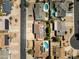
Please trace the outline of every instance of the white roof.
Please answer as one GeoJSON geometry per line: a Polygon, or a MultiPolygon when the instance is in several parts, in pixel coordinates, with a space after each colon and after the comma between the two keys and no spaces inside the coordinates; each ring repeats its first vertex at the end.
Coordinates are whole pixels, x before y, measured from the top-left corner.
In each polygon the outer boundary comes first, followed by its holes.
{"type": "Polygon", "coordinates": [[[4,16],[1,16],[0,19],[0,30],[5,30],[5,19],[8,19],[4,16]]]}
{"type": "Polygon", "coordinates": [[[5,28],[5,20],[1,19],[0,20],[0,30],[4,30],[5,28]]]}

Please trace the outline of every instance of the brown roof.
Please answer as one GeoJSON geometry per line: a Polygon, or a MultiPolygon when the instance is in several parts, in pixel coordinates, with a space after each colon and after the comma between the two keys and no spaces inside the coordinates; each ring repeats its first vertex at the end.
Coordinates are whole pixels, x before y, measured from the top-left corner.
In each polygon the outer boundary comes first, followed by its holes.
{"type": "Polygon", "coordinates": [[[34,25],[34,34],[35,34],[37,39],[44,39],[45,35],[44,26],[45,28],[44,23],[40,22],[35,22],[34,25]]]}
{"type": "Polygon", "coordinates": [[[39,41],[33,41],[35,42],[34,51],[35,51],[34,54],[35,57],[44,57],[44,58],[48,56],[48,51],[42,52],[41,52],[40,48],[43,41],[41,40],[39,41]]]}

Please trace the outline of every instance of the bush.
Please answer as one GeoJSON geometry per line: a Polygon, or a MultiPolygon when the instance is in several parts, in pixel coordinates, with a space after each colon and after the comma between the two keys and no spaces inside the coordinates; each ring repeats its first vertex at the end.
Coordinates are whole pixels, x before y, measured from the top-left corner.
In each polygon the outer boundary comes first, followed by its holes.
{"type": "Polygon", "coordinates": [[[57,36],[58,37],[54,37],[52,38],[54,42],[59,42],[60,40],[61,39],[57,36]]]}
{"type": "Polygon", "coordinates": [[[51,59],[51,56],[47,56],[46,59],[51,59]]]}
{"type": "Polygon", "coordinates": [[[57,36],[58,37],[55,37],[56,42],[59,42],[60,40],[61,39],[57,36]]]}
{"type": "Polygon", "coordinates": [[[50,22],[48,21],[46,21],[46,39],[50,39],[51,28],[50,27],[50,22]]]}
{"type": "Polygon", "coordinates": [[[4,13],[0,12],[0,16],[3,16],[3,14],[4,13]]]}
{"type": "Polygon", "coordinates": [[[33,52],[33,50],[31,49],[27,51],[29,53],[27,54],[32,54],[33,52]]]}
{"type": "Polygon", "coordinates": [[[51,28],[49,27],[46,28],[46,33],[50,34],[51,30],[51,28]]]}

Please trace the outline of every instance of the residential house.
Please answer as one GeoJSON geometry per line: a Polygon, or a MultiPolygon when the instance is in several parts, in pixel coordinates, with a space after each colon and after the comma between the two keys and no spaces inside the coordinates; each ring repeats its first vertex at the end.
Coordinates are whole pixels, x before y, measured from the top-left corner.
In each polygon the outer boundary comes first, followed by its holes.
{"type": "Polygon", "coordinates": [[[58,16],[61,16],[63,17],[66,16],[66,13],[72,13],[73,12],[73,2],[72,1],[67,0],[63,2],[60,2],[60,1],[56,1],[56,8],[57,8],[57,13],[61,14],[61,15],[58,15],[58,16]],[[60,12],[62,12],[60,13],[60,12]],[[59,11],[60,11],[60,12],[59,11]],[[62,13],[62,14],[61,13],[62,13]]]}
{"type": "Polygon", "coordinates": [[[10,39],[8,34],[6,34],[0,33],[0,48],[2,48],[9,47],[10,39]]]}
{"type": "Polygon", "coordinates": [[[57,1],[55,5],[56,5],[57,10],[57,14],[56,17],[65,17],[66,15],[66,10],[63,6],[62,8],[61,2],[59,2],[57,1]]]}
{"type": "Polygon", "coordinates": [[[2,12],[8,14],[12,11],[11,10],[12,4],[10,0],[3,0],[2,7],[2,12]]]}
{"type": "Polygon", "coordinates": [[[64,48],[61,48],[56,46],[56,47],[53,48],[54,59],[63,59],[61,58],[65,59],[65,53],[64,48]]]}
{"type": "Polygon", "coordinates": [[[56,31],[56,35],[61,36],[63,36],[65,33],[67,29],[65,23],[66,22],[61,22],[60,20],[56,20],[54,23],[54,30],[56,31]]]}
{"type": "Polygon", "coordinates": [[[4,17],[3,20],[1,17],[0,20],[0,31],[4,31],[9,30],[9,20],[4,17]]]}
{"type": "Polygon", "coordinates": [[[45,16],[45,12],[43,11],[43,7],[44,3],[40,2],[36,2],[38,3],[35,3],[34,8],[34,16],[35,20],[39,21],[40,20],[44,20],[45,16]]]}
{"type": "Polygon", "coordinates": [[[9,59],[10,58],[9,55],[10,57],[9,53],[9,49],[0,49],[0,59],[9,59]]]}
{"type": "Polygon", "coordinates": [[[34,34],[36,39],[39,40],[43,40],[45,37],[45,24],[42,22],[35,22],[34,25],[34,34]]]}
{"type": "Polygon", "coordinates": [[[45,42],[45,41],[40,40],[38,41],[34,41],[34,58],[41,59],[46,59],[46,58],[49,54],[49,47],[46,47],[44,46],[46,45],[47,46],[48,43],[45,44],[45,42]]]}

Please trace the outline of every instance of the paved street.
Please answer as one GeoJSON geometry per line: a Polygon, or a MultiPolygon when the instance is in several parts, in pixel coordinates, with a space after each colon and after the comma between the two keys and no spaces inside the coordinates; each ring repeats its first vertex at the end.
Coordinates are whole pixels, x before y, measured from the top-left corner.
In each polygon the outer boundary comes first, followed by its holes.
{"type": "Polygon", "coordinates": [[[20,25],[21,23],[20,27],[21,25],[20,30],[20,59],[26,59],[26,54],[25,50],[26,46],[26,8],[24,6],[25,0],[21,0],[21,18],[20,23],[21,21],[20,25]]]}
{"type": "Polygon", "coordinates": [[[75,0],[74,1],[74,28],[75,32],[74,30],[75,33],[72,37],[70,41],[71,45],[74,49],[79,49],[79,40],[75,40],[78,39],[79,39],[79,38],[75,37],[75,34],[78,34],[79,30],[79,2],[75,0]]]}

